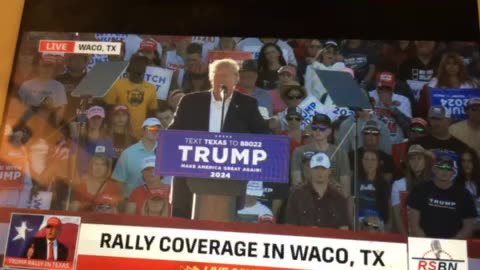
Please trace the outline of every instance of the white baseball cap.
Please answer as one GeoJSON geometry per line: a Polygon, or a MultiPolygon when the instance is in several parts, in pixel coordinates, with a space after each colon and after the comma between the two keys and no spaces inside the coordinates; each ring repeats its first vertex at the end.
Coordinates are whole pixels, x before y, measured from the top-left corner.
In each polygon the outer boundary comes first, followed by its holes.
{"type": "Polygon", "coordinates": [[[142,128],[150,126],[162,126],[160,120],[156,118],[152,117],[153,118],[147,118],[143,123],[142,128]]]}
{"type": "Polygon", "coordinates": [[[156,161],[156,157],[154,156],[151,156],[144,158],[142,162],[142,170],[145,170],[146,168],[155,167],[156,161]]]}
{"type": "Polygon", "coordinates": [[[247,186],[246,195],[259,197],[263,196],[263,182],[259,181],[248,181],[247,186]]]}
{"type": "Polygon", "coordinates": [[[311,159],[310,160],[310,168],[323,167],[327,169],[329,169],[331,166],[330,160],[328,156],[324,153],[318,153],[314,155],[313,155],[311,159]]]}

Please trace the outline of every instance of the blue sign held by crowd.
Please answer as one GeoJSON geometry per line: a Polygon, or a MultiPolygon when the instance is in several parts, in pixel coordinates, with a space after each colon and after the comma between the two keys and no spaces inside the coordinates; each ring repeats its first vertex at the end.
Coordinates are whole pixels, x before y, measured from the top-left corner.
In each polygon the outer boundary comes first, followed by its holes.
{"type": "Polygon", "coordinates": [[[441,105],[445,107],[450,113],[452,118],[457,119],[466,119],[465,107],[469,99],[476,97],[480,97],[480,88],[470,89],[442,89],[432,88],[431,91],[431,105],[441,105]]]}

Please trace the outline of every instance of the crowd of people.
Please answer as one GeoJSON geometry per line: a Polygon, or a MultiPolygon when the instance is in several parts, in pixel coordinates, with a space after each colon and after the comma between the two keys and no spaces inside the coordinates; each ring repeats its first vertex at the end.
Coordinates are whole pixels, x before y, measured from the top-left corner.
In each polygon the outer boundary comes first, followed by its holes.
{"type": "Polygon", "coordinates": [[[72,39],[95,40],[95,34],[28,34],[21,42],[6,109],[6,128],[1,149],[3,160],[25,172],[22,187],[16,190],[0,190],[0,206],[9,207],[33,208],[43,193],[49,193],[52,198],[47,208],[55,210],[86,211],[162,216],[176,216],[171,207],[172,176],[158,176],[154,174],[157,134],[162,129],[169,129],[183,96],[212,89],[208,57],[208,51],[252,51],[254,59],[243,61],[239,67],[236,91],[256,99],[260,112],[271,134],[284,135],[291,138],[291,159],[289,184],[282,185],[249,181],[244,194],[237,199],[238,220],[250,222],[265,222],[346,229],[358,228],[362,230],[398,233],[405,235],[457,238],[472,237],[477,228],[477,209],[480,205],[480,97],[472,97],[465,105],[466,120],[453,119],[446,107],[431,104],[430,92],[433,88],[456,89],[480,89],[480,61],[479,44],[466,42],[394,41],[206,37],[127,35],[122,39],[122,55],[108,57],[107,61],[128,61],[127,76],[116,81],[104,96],[76,97],[71,93],[87,75],[93,58],[82,54],[41,54],[37,52],[38,39],[72,39]],[[313,97],[327,107],[335,104],[317,74],[317,70],[348,72],[369,98],[371,107],[357,112],[358,119],[353,115],[334,117],[321,113],[317,114],[306,124],[299,105],[307,98],[313,97]],[[166,101],[158,99],[155,86],[144,79],[147,65],[174,70],[166,101]],[[359,135],[355,144],[355,129],[359,135]]]}

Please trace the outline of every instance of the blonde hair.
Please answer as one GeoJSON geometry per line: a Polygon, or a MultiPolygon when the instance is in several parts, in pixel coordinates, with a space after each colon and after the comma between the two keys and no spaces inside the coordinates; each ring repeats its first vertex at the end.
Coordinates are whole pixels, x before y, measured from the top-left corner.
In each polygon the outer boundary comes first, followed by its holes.
{"type": "Polygon", "coordinates": [[[226,66],[230,67],[234,71],[237,76],[239,75],[239,71],[240,67],[238,63],[234,60],[229,58],[225,59],[216,60],[209,65],[209,80],[212,81],[215,74],[218,68],[222,66],[226,66]]]}
{"type": "Polygon", "coordinates": [[[104,154],[94,154],[90,159],[89,161],[87,173],[90,175],[92,175],[93,168],[93,164],[95,160],[99,160],[104,162],[107,169],[106,171],[105,178],[109,178],[111,176],[112,170],[112,161],[109,157],[104,154]]]}

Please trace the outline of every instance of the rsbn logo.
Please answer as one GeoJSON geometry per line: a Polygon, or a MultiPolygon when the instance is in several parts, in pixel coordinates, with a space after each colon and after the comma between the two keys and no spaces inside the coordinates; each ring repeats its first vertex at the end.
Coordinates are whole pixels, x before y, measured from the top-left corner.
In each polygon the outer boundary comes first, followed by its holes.
{"type": "Polygon", "coordinates": [[[422,257],[413,257],[412,259],[418,261],[417,270],[457,270],[460,264],[466,263],[464,260],[457,260],[452,257],[448,252],[442,249],[441,245],[439,240],[433,240],[431,243],[431,249],[425,252],[422,257]]]}

